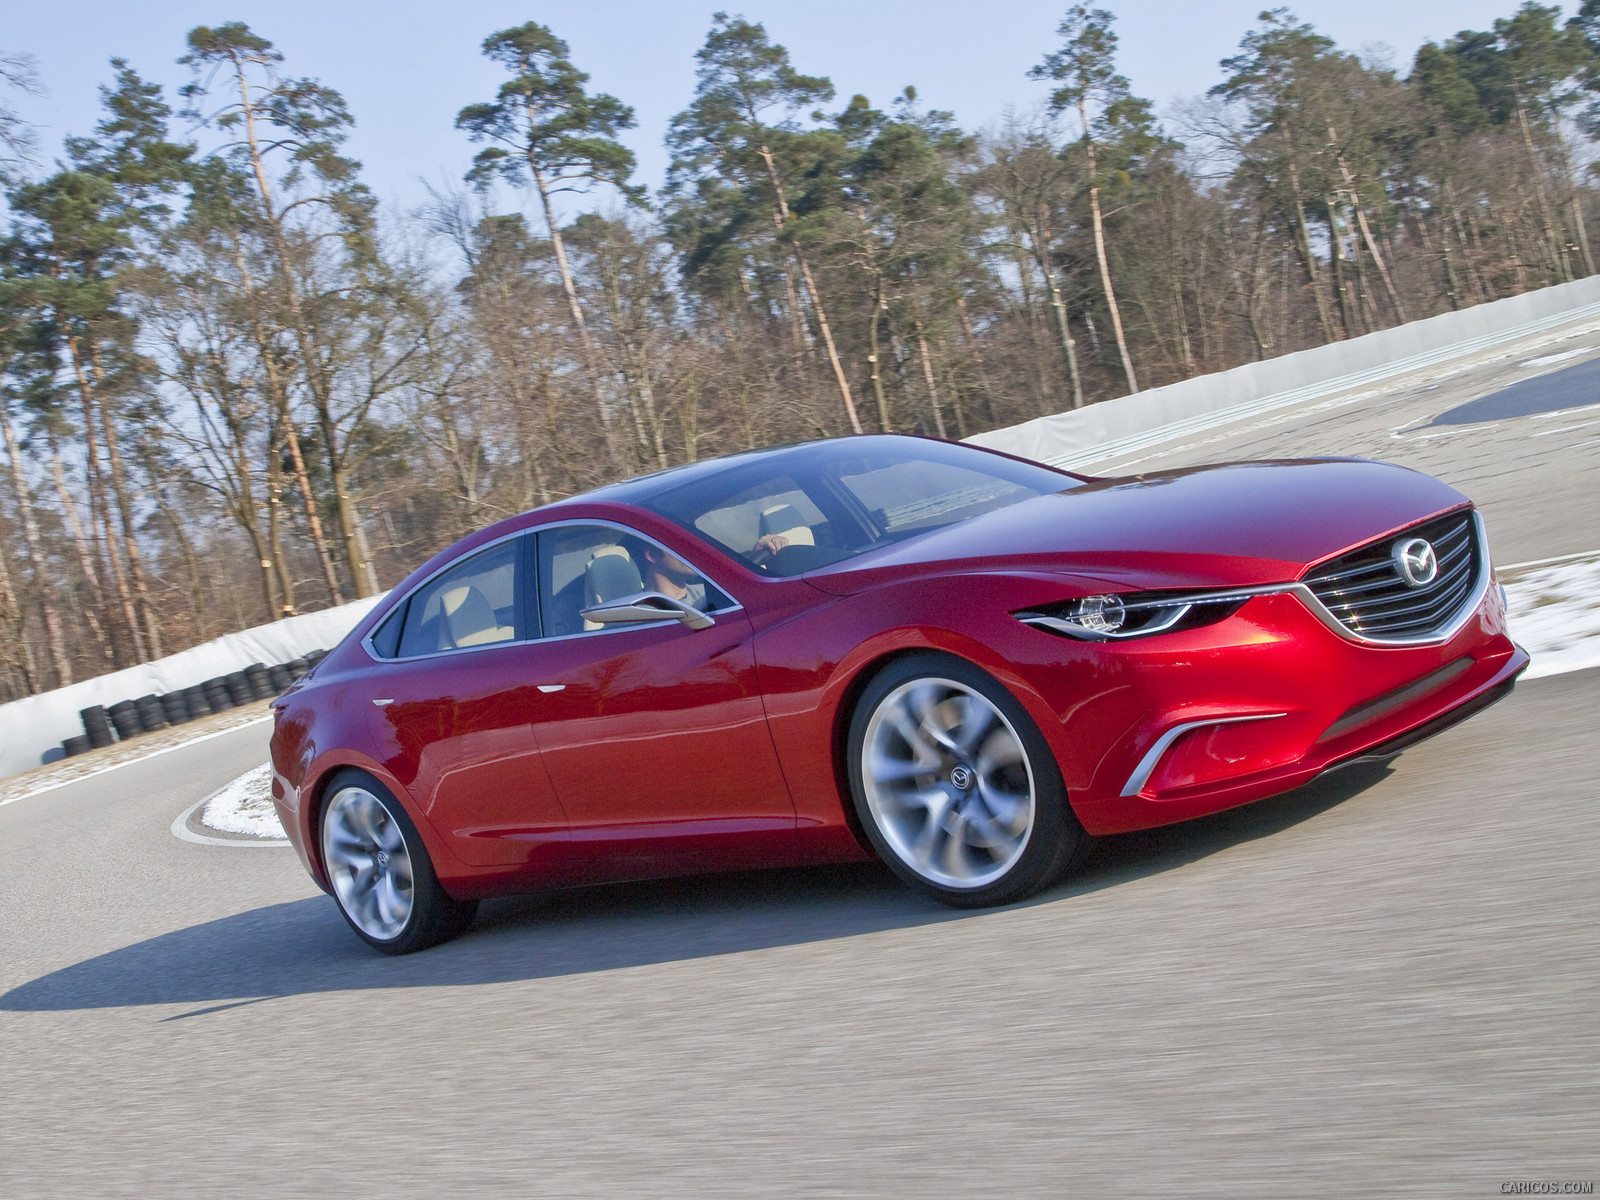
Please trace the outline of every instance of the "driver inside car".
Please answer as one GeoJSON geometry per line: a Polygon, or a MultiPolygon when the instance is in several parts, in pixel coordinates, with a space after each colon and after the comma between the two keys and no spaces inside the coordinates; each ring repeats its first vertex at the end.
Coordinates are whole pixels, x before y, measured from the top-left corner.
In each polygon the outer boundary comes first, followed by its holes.
{"type": "Polygon", "coordinates": [[[780,503],[763,509],[759,519],[759,535],[752,549],[752,553],[763,551],[772,556],[789,545],[815,546],[815,537],[810,527],[804,523],[798,510],[792,504],[780,503]]]}
{"type": "Polygon", "coordinates": [[[659,547],[651,545],[642,552],[645,560],[644,585],[646,591],[656,591],[674,599],[683,601],[697,609],[705,612],[707,592],[705,583],[699,574],[676,556],[659,547]]]}

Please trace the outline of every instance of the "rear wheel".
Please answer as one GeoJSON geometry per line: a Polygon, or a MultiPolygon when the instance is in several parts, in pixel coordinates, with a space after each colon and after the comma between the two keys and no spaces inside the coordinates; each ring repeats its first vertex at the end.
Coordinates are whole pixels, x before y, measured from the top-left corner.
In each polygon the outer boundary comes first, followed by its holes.
{"type": "Polygon", "coordinates": [[[853,799],[863,828],[885,862],[905,880],[944,903],[963,908],[1010,903],[1037,892],[1080,863],[1091,841],[1070,809],[1058,767],[1041,733],[1021,705],[997,680],[967,662],[940,654],[918,654],[893,662],[869,684],[853,715],[848,750],[853,799]]]}
{"type": "Polygon", "coordinates": [[[423,949],[454,936],[470,925],[478,903],[452,900],[440,885],[421,837],[405,810],[383,786],[365,773],[346,772],[333,781],[320,824],[323,859],[336,902],[348,923],[363,940],[384,953],[396,955],[423,949]]]}

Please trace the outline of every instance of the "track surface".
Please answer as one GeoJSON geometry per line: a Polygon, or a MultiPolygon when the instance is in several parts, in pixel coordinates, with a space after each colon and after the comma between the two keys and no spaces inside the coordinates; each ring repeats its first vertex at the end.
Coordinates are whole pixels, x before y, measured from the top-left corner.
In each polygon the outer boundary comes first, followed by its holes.
{"type": "MultiPolygon", "coordinates": [[[[190,845],[170,836],[173,816],[265,756],[260,726],[0,808],[0,1195],[285,1196],[340,1191],[518,1195],[1379,1195],[1498,1196],[1501,1181],[1600,1176],[1600,883],[1594,863],[1600,840],[1600,671],[1524,683],[1509,700],[1380,768],[1339,772],[1291,795],[1169,830],[1106,840],[1082,877],[1029,904],[981,914],[956,914],[912,897],[878,867],[728,876],[489,903],[466,939],[396,962],[368,953],[304,876],[291,852],[190,845]]],[[[1438,419],[1535,372],[1503,362],[1426,392],[1286,415],[1211,436],[1131,468],[1258,455],[1353,453],[1414,463],[1482,499],[1502,562],[1597,548],[1600,455],[1577,426],[1600,410],[1549,418],[1536,412],[1454,426],[1438,419]]]]}

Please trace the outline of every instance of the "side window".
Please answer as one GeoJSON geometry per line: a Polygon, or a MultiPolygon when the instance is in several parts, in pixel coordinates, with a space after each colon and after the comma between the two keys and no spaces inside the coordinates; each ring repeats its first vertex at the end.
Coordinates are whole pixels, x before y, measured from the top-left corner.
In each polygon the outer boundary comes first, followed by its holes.
{"type": "Polygon", "coordinates": [[[597,630],[603,627],[581,617],[582,609],[641,591],[658,591],[685,601],[704,611],[712,612],[732,606],[732,600],[681,559],[649,539],[609,525],[571,525],[538,532],[539,607],[545,636],[560,636],[597,630]]]}
{"type": "Polygon", "coordinates": [[[512,641],[518,638],[516,602],[522,541],[517,537],[479,553],[454,566],[417,590],[408,601],[399,640],[399,658],[512,641]]]}

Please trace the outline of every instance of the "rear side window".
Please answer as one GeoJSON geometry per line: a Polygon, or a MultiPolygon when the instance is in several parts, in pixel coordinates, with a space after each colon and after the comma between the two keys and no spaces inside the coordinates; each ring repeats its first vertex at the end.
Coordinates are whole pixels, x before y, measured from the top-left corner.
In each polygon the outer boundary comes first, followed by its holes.
{"type": "Polygon", "coordinates": [[[515,538],[480,552],[442,573],[413,593],[406,606],[398,642],[398,657],[408,657],[520,640],[527,635],[520,629],[521,617],[517,609],[522,539],[515,538]]]}

